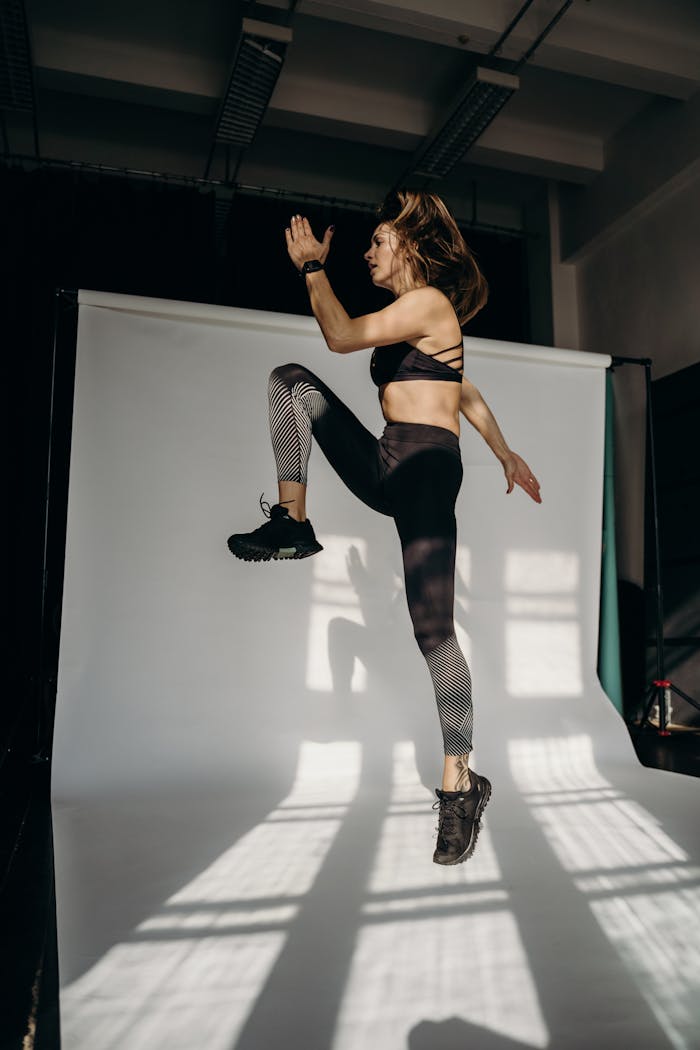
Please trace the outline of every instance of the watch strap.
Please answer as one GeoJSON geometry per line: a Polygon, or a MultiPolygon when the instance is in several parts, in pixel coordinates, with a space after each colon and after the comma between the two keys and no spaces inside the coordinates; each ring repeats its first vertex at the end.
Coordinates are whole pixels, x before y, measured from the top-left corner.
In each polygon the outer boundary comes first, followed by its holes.
{"type": "Polygon", "coordinates": [[[323,265],[318,259],[306,261],[299,271],[300,276],[302,277],[306,276],[306,274],[324,269],[323,265]]]}

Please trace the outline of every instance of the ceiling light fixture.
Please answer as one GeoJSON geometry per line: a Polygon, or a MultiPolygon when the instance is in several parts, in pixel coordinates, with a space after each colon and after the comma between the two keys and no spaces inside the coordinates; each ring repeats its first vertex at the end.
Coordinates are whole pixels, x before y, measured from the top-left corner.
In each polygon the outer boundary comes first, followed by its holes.
{"type": "Polygon", "coordinates": [[[519,78],[511,74],[484,67],[477,66],[457,100],[451,104],[449,114],[443,117],[438,126],[438,130],[432,133],[414,156],[409,170],[415,175],[430,178],[440,178],[446,175],[491,122],[519,86],[519,78]]]}
{"type": "Polygon", "coordinates": [[[0,112],[23,112],[31,114],[34,127],[35,153],[39,156],[35,106],[35,100],[31,50],[25,10],[23,0],[0,0],[0,112]]]}
{"type": "Polygon", "coordinates": [[[445,177],[464,156],[470,147],[482,134],[521,84],[516,73],[526,62],[572,4],[574,0],[565,0],[525,53],[509,70],[497,69],[487,63],[496,61],[503,44],[535,0],[525,0],[491,50],[471,72],[464,88],[452,102],[436,127],[421,144],[401,177],[393,186],[394,191],[412,178],[436,179],[445,177]]]}
{"type": "Polygon", "coordinates": [[[233,61],[227,87],[219,108],[214,136],[206,167],[205,179],[208,175],[217,143],[233,145],[243,149],[252,142],[266,111],[284,61],[286,49],[292,38],[292,31],[289,27],[247,18],[243,18],[240,32],[236,42],[233,61]]]}

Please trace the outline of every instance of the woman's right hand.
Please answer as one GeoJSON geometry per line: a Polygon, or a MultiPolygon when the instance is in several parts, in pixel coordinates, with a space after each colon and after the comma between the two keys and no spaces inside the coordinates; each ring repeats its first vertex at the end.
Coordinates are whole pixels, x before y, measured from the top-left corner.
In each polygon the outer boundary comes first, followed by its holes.
{"type": "Polygon", "coordinates": [[[290,225],[285,231],[288,253],[295,266],[299,271],[305,262],[318,259],[321,263],[325,263],[329,250],[334,230],[334,226],[329,226],[326,231],[322,242],[318,241],[313,234],[308,220],[300,215],[293,215],[290,221],[290,225]]]}

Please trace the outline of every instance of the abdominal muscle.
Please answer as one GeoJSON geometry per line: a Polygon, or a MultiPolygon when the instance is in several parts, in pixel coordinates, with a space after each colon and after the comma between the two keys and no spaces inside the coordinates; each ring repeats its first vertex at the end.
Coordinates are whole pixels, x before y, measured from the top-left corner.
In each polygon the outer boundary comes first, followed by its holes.
{"type": "Polygon", "coordinates": [[[452,381],[412,380],[413,381],[389,382],[380,387],[379,398],[384,417],[387,422],[421,423],[446,428],[456,435],[460,435],[459,414],[461,387],[452,381]]]}

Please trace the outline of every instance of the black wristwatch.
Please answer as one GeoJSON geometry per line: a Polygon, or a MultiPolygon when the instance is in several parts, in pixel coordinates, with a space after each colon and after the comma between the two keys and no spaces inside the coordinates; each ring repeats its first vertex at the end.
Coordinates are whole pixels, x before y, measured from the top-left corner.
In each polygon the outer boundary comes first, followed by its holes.
{"type": "Polygon", "coordinates": [[[318,259],[306,261],[299,271],[300,277],[304,277],[309,273],[325,269],[323,265],[318,259]]]}

